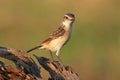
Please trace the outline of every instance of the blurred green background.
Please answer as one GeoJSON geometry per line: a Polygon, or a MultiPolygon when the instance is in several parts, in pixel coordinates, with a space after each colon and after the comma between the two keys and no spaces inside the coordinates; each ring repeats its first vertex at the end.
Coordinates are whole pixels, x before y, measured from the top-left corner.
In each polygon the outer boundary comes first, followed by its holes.
{"type": "MultiPolygon", "coordinates": [[[[78,1],[70,0],[17,0],[0,0],[0,46],[3,46],[11,48],[19,49],[25,51],[37,45],[47,37],[50,33],[56,29],[56,28],[60,23],[62,19],[63,15],[70,12],[75,14],[76,18],[76,20],[73,26],[73,31],[71,40],[68,43],[62,50],[60,56],[62,59],[65,65],[69,65],[80,75],[80,79],[83,80],[120,80],[120,0],[76,0],[78,1]]],[[[37,51],[38,50],[31,52],[30,56],[35,53],[40,56],[50,57],[50,55],[48,51],[45,50],[37,51]]],[[[44,79],[48,73],[43,71],[42,70],[44,79]]],[[[4,61],[8,63],[10,62],[6,60],[5,60],[4,61]]],[[[54,56],[55,58],[55,53],[54,56]]]]}

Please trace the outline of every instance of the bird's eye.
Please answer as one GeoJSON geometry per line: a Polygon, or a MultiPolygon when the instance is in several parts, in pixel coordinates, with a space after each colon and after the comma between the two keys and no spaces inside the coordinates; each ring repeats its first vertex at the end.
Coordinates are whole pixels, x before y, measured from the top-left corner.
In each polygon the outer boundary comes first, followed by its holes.
{"type": "Polygon", "coordinates": [[[65,16],[65,19],[67,19],[69,18],[65,16]]]}

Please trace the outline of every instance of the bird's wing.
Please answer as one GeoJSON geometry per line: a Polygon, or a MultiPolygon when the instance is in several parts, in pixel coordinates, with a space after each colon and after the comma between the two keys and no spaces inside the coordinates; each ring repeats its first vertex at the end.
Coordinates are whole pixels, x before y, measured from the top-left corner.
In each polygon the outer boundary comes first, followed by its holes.
{"type": "Polygon", "coordinates": [[[65,31],[63,27],[64,27],[64,25],[60,25],[62,26],[58,27],[58,29],[51,34],[50,35],[50,36],[39,45],[27,51],[27,53],[39,48],[42,47],[42,44],[47,44],[52,40],[60,37],[64,35],[65,31]]]}
{"type": "Polygon", "coordinates": [[[43,43],[48,43],[52,40],[62,36],[64,35],[65,31],[63,27],[64,27],[64,25],[60,25],[62,26],[58,27],[58,29],[56,30],[51,34],[50,35],[47,39],[42,42],[43,43]]]}

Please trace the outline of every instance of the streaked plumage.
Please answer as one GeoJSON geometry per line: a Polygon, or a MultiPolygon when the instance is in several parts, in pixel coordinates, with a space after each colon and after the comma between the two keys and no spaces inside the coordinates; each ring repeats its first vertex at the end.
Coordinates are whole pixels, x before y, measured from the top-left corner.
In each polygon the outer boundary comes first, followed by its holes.
{"type": "Polygon", "coordinates": [[[52,52],[56,52],[57,57],[59,54],[59,52],[64,45],[68,42],[71,36],[72,30],[72,25],[75,19],[74,15],[70,13],[69,13],[65,15],[64,15],[62,23],[60,25],[57,29],[58,30],[56,30],[51,34],[50,34],[48,38],[44,40],[41,44],[27,51],[27,53],[32,51],[36,49],[47,49],[51,51],[52,52]]]}

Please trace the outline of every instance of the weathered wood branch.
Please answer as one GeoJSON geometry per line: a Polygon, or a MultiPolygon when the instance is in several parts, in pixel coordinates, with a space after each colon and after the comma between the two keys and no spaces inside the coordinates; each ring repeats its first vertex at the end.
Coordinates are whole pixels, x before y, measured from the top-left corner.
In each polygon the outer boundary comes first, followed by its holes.
{"type": "Polygon", "coordinates": [[[13,61],[15,63],[18,70],[22,70],[23,71],[27,74],[29,74],[34,75],[40,79],[41,79],[40,70],[39,68],[32,58],[30,57],[25,53],[19,50],[17,50],[10,48],[8,49],[4,47],[0,47],[0,57],[2,57],[9,60],[13,61]]]}
{"type": "Polygon", "coordinates": [[[61,63],[57,61],[51,61],[50,59],[42,57],[38,57],[35,55],[34,55],[37,59],[40,64],[41,64],[44,69],[48,71],[51,76],[52,77],[48,79],[51,80],[79,80],[79,78],[78,74],[74,72],[70,66],[65,66],[61,63]]]}
{"type": "Polygon", "coordinates": [[[0,80],[42,80],[42,79],[37,77],[30,74],[26,74],[24,71],[17,68],[14,68],[6,65],[2,62],[0,62],[0,80]]]}
{"type": "MultiPolygon", "coordinates": [[[[7,65],[1,61],[0,64],[0,80],[10,80],[8,79],[15,80],[42,80],[42,78],[40,72],[40,68],[34,61],[34,60],[25,53],[19,50],[14,49],[10,48],[9,49],[4,47],[0,47],[0,57],[2,57],[9,60],[13,61],[15,63],[16,67],[11,67],[7,65]]],[[[52,78],[47,79],[50,80],[79,80],[79,76],[68,66],[65,67],[65,66],[58,61],[53,61],[47,58],[41,57],[37,57],[39,56],[34,55],[35,57],[43,68],[48,71],[51,77],[52,78]]]]}

